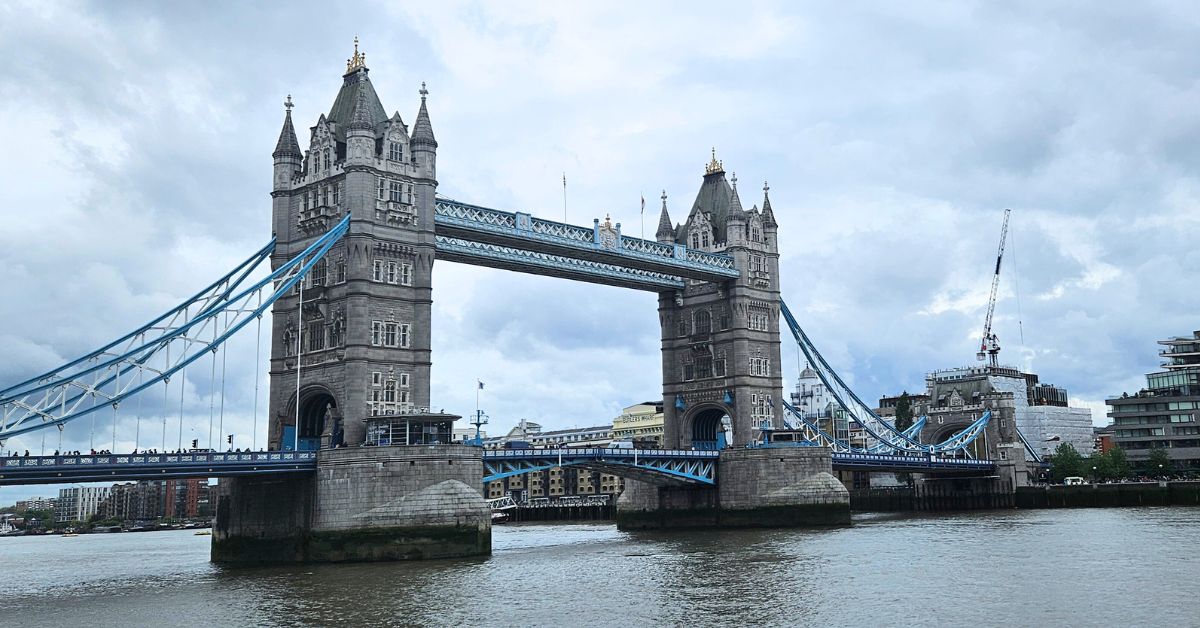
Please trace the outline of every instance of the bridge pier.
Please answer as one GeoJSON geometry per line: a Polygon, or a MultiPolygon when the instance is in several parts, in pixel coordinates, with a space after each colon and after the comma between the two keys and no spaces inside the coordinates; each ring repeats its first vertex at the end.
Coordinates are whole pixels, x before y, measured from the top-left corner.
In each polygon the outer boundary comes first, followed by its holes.
{"type": "Polygon", "coordinates": [[[796,447],[731,449],[722,451],[718,463],[716,487],[676,486],[659,486],[627,479],[624,490],[617,502],[617,524],[620,529],[722,527],[798,527],[844,525],[850,523],[849,492],[833,475],[830,452],[827,448],[796,447]]]}
{"type": "Polygon", "coordinates": [[[231,564],[407,560],[469,556],[491,554],[491,511],[476,487],[482,472],[481,449],[456,445],[431,445],[423,446],[363,447],[319,451],[316,476],[224,478],[219,485],[211,555],[212,562],[231,564]]]}

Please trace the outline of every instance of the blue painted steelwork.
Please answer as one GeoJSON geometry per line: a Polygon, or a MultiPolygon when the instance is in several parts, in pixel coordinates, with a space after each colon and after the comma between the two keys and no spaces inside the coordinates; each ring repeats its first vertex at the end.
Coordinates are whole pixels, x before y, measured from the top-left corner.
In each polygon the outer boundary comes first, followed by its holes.
{"type": "Polygon", "coordinates": [[[0,458],[0,485],[43,484],[71,482],[109,482],[204,477],[224,477],[276,473],[315,472],[317,452],[262,451],[258,452],[200,452],[176,454],[79,455],[0,458]]]}
{"type": "Polygon", "coordinates": [[[719,455],[717,451],[616,449],[596,448],[562,448],[558,449],[493,450],[483,452],[484,482],[565,466],[580,466],[659,484],[716,484],[716,463],[719,455]]]}
{"type": "Polygon", "coordinates": [[[932,454],[888,454],[835,452],[831,454],[834,469],[882,471],[962,471],[967,472],[982,471],[991,472],[996,468],[992,461],[963,458],[943,457],[932,454]]]}
{"type": "Polygon", "coordinates": [[[471,242],[492,244],[508,249],[543,253],[562,258],[593,261],[626,269],[647,271],[671,277],[680,282],[684,278],[718,282],[738,277],[740,273],[731,256],[690,249],[684,245],[667,244],[620,235],[619,227],[602,229],[598,221],[590,228],[540,219],[525,213],[502,211],[468,204],[439,197],[435,203],[435,223],[439,239],[443,237],[471,242]],[[613,237],[605,238],[602,233],[615,233],[613,237]]]}
{"type": "Polygon", "coordinates": [[[516,270],[529,273],[562,276],[579,280],[657,292],[665,290],[683,290],[685,283],[679,278],[661,273],[561,255],[530,251],[523,249],[453,237],[437,235],[435,239],[438,259],[516,270]]]}
{"type": "Polygon", "coordinates": [[[279,298],[293,288],[348,230],[349,220],[348,215],[332,229],[300,253],[263,279],[244,289],[240,285],[275,250],[273,241],[208,289],[170,312],[120,339],[48,373],[9,388],[0,399],[0,445],[8,438],[54,425],[61,426],[75,419],[109,407],[116,407],[124,400],[161,382],[169,382],[170,377],[209,352],[215,352],[229,337],[260,316],[279,298]]]}

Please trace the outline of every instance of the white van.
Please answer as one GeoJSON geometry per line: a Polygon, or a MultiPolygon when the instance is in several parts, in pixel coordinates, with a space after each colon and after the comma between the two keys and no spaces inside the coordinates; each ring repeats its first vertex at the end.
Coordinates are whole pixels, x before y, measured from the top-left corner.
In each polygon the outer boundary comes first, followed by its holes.
{"type": "Polygon", "coordinates": [[[1074,476],[1064,478],[1064,485],[1081,485],[1085,483],[1083,477],[1074,476]]]}

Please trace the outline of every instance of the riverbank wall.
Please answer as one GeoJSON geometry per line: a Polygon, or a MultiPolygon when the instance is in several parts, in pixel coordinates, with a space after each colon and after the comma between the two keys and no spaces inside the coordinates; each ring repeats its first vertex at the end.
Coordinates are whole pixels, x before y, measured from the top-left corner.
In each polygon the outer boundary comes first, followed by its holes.
{"type": "Polygon", "coordinates": [[[1039,487],[1020,487],[1016,493],[1016,507],[1022,508],[1134,507],[1141,506],[1200,506],[1200,481],[1174,481],[1170,482],[1151,482],[1077,485],[1071,486],[1056,485],[1039,487]]]}

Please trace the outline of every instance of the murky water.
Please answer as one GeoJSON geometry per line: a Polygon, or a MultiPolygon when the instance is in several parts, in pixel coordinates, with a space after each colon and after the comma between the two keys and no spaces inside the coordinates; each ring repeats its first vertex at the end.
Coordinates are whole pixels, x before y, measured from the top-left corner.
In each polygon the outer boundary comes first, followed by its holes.
{"type": "Polygon", "coordinates": [[[0,538],[0,625],[26,626],[299,625],[364,626],[435,625],[634,626],[639,625],[944,626],[1200,626],[1200,508],[1012,511],[943,516],[870,515],[857,518],[851,528],[818,531],[760,530],[627,534],[603,524],[497,526],[491,558],[431,562],[226,569],[208,563],[209,538],[188,531],[133,534],[0,538]]]}

